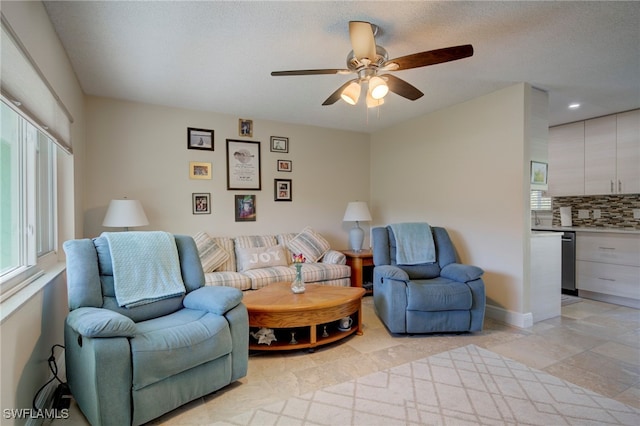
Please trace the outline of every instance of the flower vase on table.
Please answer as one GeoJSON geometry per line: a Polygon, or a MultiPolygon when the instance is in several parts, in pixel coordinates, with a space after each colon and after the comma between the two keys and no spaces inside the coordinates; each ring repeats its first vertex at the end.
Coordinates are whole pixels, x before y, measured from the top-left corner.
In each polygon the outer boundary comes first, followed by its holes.
{"type": "Polygon", "coordinates": [[[293,255],[293,263],[296,269],[296,276],[294,280],[291,284],[291,289],[293,293],[298,294],[305,292],[305,285],[304,281],[302,277],[302,265],[306,260],[303,254],[293,255]]]}

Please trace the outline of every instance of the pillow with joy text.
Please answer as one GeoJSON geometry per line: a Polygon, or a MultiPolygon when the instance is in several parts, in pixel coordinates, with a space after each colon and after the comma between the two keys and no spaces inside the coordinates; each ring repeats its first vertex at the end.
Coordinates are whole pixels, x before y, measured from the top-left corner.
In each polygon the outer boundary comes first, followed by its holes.
{"type": "Polygon", "coordinates": [[[277,266],[288,266],[288,262],[285,251],[283,246],[262,247],[256,247],[248,248],[236,247],[236,256],[238,267],[238,272],[242,272],[253,269],[277,266]]]}

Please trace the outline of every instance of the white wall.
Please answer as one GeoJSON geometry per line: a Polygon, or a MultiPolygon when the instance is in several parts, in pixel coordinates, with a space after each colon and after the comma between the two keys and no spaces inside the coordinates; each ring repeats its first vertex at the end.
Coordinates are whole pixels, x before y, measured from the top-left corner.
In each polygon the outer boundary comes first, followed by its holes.
{"type": "Polygon", "coordinates": [[[203,230],[215,236],[229,236],[301,231],[303,227],[309,225],[324,235],[335,248],[346,248],[348,244],[348,229],[354,224],[341,222],[348,202],[354,200],[368,201],[369,183],[369,138],[367,134],[257,120],[253,120],[253,138],[238,137],[238,117],[223,114],[166,107],[95,97],[87,97],[87,145],[85,223],[84,236],[91,237],[114,228],[104,228],[101,224],[110,199],[124,197],[140,199],[151,223],[139,230],[153,229],[192,235],[203,230]],[[226,139],[261,141],[262,191],[228,191],[226,176],[226,139]],[[235,222],[233,196],[237,194],[256,194],[256,222],[235,222]],[[187,150],[187,127],[214,129],[214,151],[187,150]],[[193,215],[191,201],[193,192],[210,192],[212,199],[212,213],[208,215],[193,215]],[[211,180],[189,180],[189,161],[211,162],[213,171],[211,180]],[[274,202],[274,178],[292,179],[292,202],[274,202]],[[289,137],[289,153],[270,152],[270,136],[289,137]],[[292,172],[278,172],[276,166],[278,158],[293,161],[292,172]]]}
{"type": "MultiPolygon", "coordinates": [[[[59,247],[65,239],[73,238],[82,227],[81,216],[82,202],[82,160],[84,153],[84,97],[67,57],[41,2],[7,2],[2,4],[2,13],[71,113],[74,118],[71,134],[74,151],[73,157],[61,153],[58,158],[58,233],[59,247]]],[[[63,322],[67,312],[66,282],[63,274],[45,284],[43,288],[13,313],[9,315],[3,310],[3,321],[0,327],[0,371],[1,377],[0,408],[30,408],[35,392],[50,376],[47,360],[53,343],[63,344],[63,322]]],[[[2,418],[2,424],[12,424],[13,420],[2,418]]],[[[63,259],[63,252],[59,248],[59,258],[63,259]]],[[[56,350],[56,356],[60,355],[60,350],[56,350]]]]}
{"type": "Polygon", "coordinates": [[[427,115],[377,133],[372,137],[371,182],[371,202],[375,226],[404,221],[426,221],[433,225],[447,228],[463,262],[477,265],[484,269],[488,304],[495,310],[488,309],[488,314],[500,313],[501,319],[513,323],[520,323],[525,304],[523,291],[528,279],[528,259],[528,231],[529,225],[528,198],[528,124],[525,118],[531,112],[524,106],[529,102],[530,86],[518,84],[502,90],[427,115]]]}

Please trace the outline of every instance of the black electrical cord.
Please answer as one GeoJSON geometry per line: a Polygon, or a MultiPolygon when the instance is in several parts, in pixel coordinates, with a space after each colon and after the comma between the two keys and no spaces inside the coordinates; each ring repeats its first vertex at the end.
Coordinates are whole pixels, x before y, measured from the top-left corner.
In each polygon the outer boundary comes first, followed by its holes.
{"type": "Polygon", "coordinates": [[[51,355],[48,359],[48,364],[51,371],[53,373],[53,377],[44,384],[36,393],[33,399],[32,405],[34,410],[39,410],[36,406],[36,401],[38,396],[46,386],[56,379],[62,384],[67,384],[61,380],[57,375],[58,371],[56,360],[54,354],[54,349],[57,347],[64,349],[66,348],[63,345],[55,344],[51,347],[51,355]]]}

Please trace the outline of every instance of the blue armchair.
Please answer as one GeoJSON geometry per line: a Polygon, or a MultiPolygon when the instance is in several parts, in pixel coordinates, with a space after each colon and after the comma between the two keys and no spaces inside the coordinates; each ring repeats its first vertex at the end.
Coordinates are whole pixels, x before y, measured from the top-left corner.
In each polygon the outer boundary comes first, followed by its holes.
{"type": "Polygon", "coordinates": [[[416,264],[398,264],[397,242],[392,226],[372,228],[372,237],[374,268],[374,289],[373,296],[376,313],[391,332],[412,334],[444,332],[470,332],[482,330],[485,310],[485,288],[482,278],[483,270],[478,267],[457,263],[455,250],[446,229],[438,227],[427,227],[433,238],[433,247],[435,251],[435,262],[416,264]]]}
{"type": "Polygon", "coordinates": [[[167,234],[175,243],[177,254],[173,250],[175,275],[181,276],[185,288],[182,294],[131,307],[119,307],[114,286],[114,265],[108,240],[104,235],[94,239],[71,240],[64,243],[67,260],[68,301],[70,310],[65,325],[65,350],[67,382],[79,407],[92,425],[137,425],[145,423],[190,401],[215,391],[245,376],[248,364],[248,318],[241,291],[230,287],[204,287],[204,276],[195,243],[191,237],[167,234]]]}

